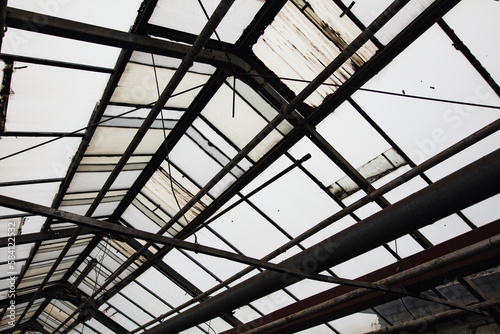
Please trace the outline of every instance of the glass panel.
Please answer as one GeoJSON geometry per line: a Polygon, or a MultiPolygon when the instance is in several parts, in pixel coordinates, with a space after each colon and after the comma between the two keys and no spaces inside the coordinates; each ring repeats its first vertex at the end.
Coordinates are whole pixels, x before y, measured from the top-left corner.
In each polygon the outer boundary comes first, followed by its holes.
{"type": "Polygon", "coordinates": [[[357,92],[354,96],[355,100],[409,156],[415,163],[420,163],[498,118],[497,112],[492,109],[426,100],[426,98],[432,98],[469,103],[477,103],[485,105],[500,105],[500,100],[462,55],[454,47],[446,35],[437,27],[432,27],[403,52],[367,84],[365,88],[394,93],[399,96],[388,96],[373,92],[357,92]],[[417,100],[411,96],[425,98],[417,100]],[[425,50],[433,50],[432,54],[425,50]],[[458,75],[461,80],[456,80],[458,75]]]}
{"type": "MultiPolygon", "coordinates": [[[[286,4],[265,31],[253,48],[254,53],[272,70],[280,77],[298,79],[302,81],[286,81],[287,85],[297,94],[305,87],[307,83],[319,74],[347,45],[360,30],[345,16],[341,15],[342,11],[331,2],[323,1],[312,2],[312,11],[309,2],[295,1],[286,4]],[[322,20],[321,15],[325,17],[335,17],[335,25],[331,19],[322,20]],[[314,6],[324,14],[317,15],[314,6]]],[[[318,106],[326,96],[334,91],[335,87],[343,83],[355,72],[356,68],[360,66],[373,55],[377,49],[370,45],[356,54],[351,60],[347,62],[319,88],[304,101],[313,106],[318,106]]]]}
{"type": "Polygon", "coordinates": [[[284,292],[285,291],[280,290],[258,299],[251,303],[254,307],[264,314],[268,314],[291,304],[295,301],[291,296],[284,292]]]}
{"type": "MultiPolygon", "coordinates": [[[[232,276],[247,267],[246,265],[233,261],[213,256],[190,252],[185,252],[191,257],[213,273],[219,280],[224,280],[232,276]]],[[[232,249],[216,236],[205,229],[196,232],[197,239],[200,244],[216,248],[217,249],[222,249],[236,254],[236,251],[232,249]]],[[[255,258],[259,258],[262,256],[255,256],[250,253],[245,253],[245,247],[240,243],[234,243],[232,244],[245,254],[255,258]]],[[[188,241],[194,242],[194,237],[190,237],[188,241]]],[[[233,240],[229,240],[229,242],[235,241],[234,238],[233,240]]]]}
{"type": "Polygon", "coordinates": [[[141,212],[140,208],[134,204],[129,206],[122,215],[122,219],[124,220],[133,227],[139,230],[145,231],[153,233],[157,233],[160,229],[160,226],[158,225],[147,216],[146,216],[144,212],[141,212]]]}
{"type": "Polygon", "coordinates": [[[432,224],[420,229],[420,232],[430,241],[434,244],[437,244],[443,242],[461,234],[466,233],[472,229],[460,218],[456,215],[452,215],[442,219],[432,224]]]}
{"type": "Polygon", "coordinates": [[[274,250],[276,246],[286,243],[289,239],[261,216],[258,212],[254,210],[246,203],[242,203],[210,224],[211,227],[232,244],[236,246],[244,254],[256,258],[261,258],[274,250]]]}
{"type": "Polygon", "coordinates": [[[335,274],[342,278],[355,279],[362,276],[384,267],[397,261],[384,247],[379,247],[365,253],[333,267],[332,270],[335,274]]]}
{"type": "Polygon", "coordinates": [[[130,299],[136,301],[140,301],[140,306],[147,311],[157,317],[172,309],[159,299],[159,297],[152,294],[146,290],[140,285],[135,282],[131,282],[120,292],[130,299]]]}
{"type": "Polygon", "coordinates": [[[5,35],[2,45],[2,53],[19,55],[75,63],[113,68],[119,55],[120,49],[101,45],[63,38],[40,34],[24,30],[9,28],[5,35]]]}
{"type": "Polygon", "coordinates": [[[321,190],[300,170],[295,169],[290,172],[256,194],[252,198],[252,202],[291,235],[296,236],[328,217],[340,209],[338,205],[327,195],[321,190]]]}
{"type": "MultiPolygon", "coordinates": [[[[259,132],[268,122],[260,115],[255,112],[255,110],[238,95],[235,98],[235,109],[233,118],[233,92],[228,86],[223,85],[210,101],[202,112],[202,116],[204,117],[220,131],[226,137],[239,148],[243,148],[248,142],[256,136],[259,132]]],[[[270,142],[277,142],[282,136],[276,131],[274,131],[264,139],[265,146],[257,150],[254,149],[249,156],[254,160],[260,158],[269,148],[270,142]]]]}
{"type": "MultiPolygon", "coordinates": [[[[179,67],[182,60],[177,58],[173,58],[155,54],[154,57],[154,62],[155,66],[170,68],[175,69],[179,67]]],[[[134,51],[131,57],[131,61],[136,62],[141,64],[153,66],[153,60],[151,54],[137,51],[134,51]]],[[[202,74],[213,74],[216,68],[211,65],[200,63],[195,62],[189,70],[191,72],[202,74]]]]}
{"type": "Polygon", "coordinates": [[[499,194],[478,203],[463,210],[463,212],[476,226],[480,226],[485,225],[491,222],[500,218],[497,210],[500,206],[500,194],[499,194]]]}
{"type": "MultiPolygon", "coordinates": [[[[90,192],[95,191],[100,189],[107,179],[110,173],[100,172],[102,173],[76,173],[68,191],[77,193],[78,192],[90,192]]],[[[111,190],[121,189],[125,189],[130,188],[133,183],[140,173],[140,171],[122,171],[111,187],[111,190]]]]}
{"type": "MultiPolygon", "coordinates": [[[[175,147],[170,154],[170,159],[178,168],[180,170],[188,175],[198,184],[205,184],[220,171],[221,167],[211,156],[207,154],[193,141],[185,136],[184,136],[175,147]],[[203,165],[202,169],[198,168],[203,165]]],[[[210,193],[214,196],[221,193],[225,188],[234,181],[234,177],[227,175],[218,185],[211,189],[210,193]]]]}
{"type": "MultiPolygon", "coordinates": [[[[85,153],[89,155],[116,155],[121,154],[125,151],[129,144],[137,133],[137,129],[129,128],[120,128],[99,126],[94,135],[89,147],[85,153]]],[[[149,130],[137,148],[134,152],[136,154],[154,154],[164,139],[164,132],[159,129],[149,130]]],[[[167,136],[170,131],[167,131],[167,136]]]]}
{"type": "MultiPolygon", "coordinates": [[[[414,19],[426,9],[435,0],[421,0],[410,2],[385,25],[375,36],[382,44],[387,44],[410,23],[414,19]]],[[[373,10],[372,12],[369,14],[373,14],[373,10]]]]}
{"type": "Polygon", "coordinates": [[[218,283],[216,279],[215,279],[195,263],[180,252],[174,249],[166,255],[163,259],[163,261],[175,270],[185,277],[189,278],[191,283],[195,285],[199,289],[203,291],[207,290],[218,283]]]}
{"type": "Polygon", "coordinates": [[[119,0],[103,2],[98,0],[87,1],[85,5],[83,3],[68,1],[49,1],[29,2],[18,0],[10,0],[8,6],[35,12],[80,22],[107,27],[113,29],[128,31],[135,18],[136,13],[140,6],[141,0],[131,0],[121,1],[119,0]]]}
{"type": "Polygon", "coordinates": [[[358,168],[388,150],[390,146],[362,117],[357,111],[345,102],[317,126],[317,130],[345,159],[349,161],[354,168],[358,168]]]}
{"type": "Polygon", "coordinates": [[[497,267],[496,269],[491,269],[469,277],[480,289],[488,298],[492,299],[500,297],[500,273],[497,267]]]}
{"type": "Polygon", "coordinates": [[[336,181],[340,179],[345,175],[344,172],[315,145],[307,138],[303,138],[288,151],[297,160],[301,159],[309,153],[312,157],[302,165],[310,172],[326,187],[331,185],[336,181]]]}
{"type": "MultiPolygon", "coordinates": [[[[25,201],[50,207],[55,194],[57,193],[59,187],[59,183],[44,183],[40,184],[22,185],[17,186],[5,187],[0,187],[0,194],[6,196],[11,197],[25,201]]],[[[0,216],[14,215],[19,214],[19,211],[2,207],[0,207],[0,216]]]]}
{"type": "Polygon", "coordinates": [[[444,18],[446,21],[471,52],[494,78],[497,83],[500,81],[500,69],[495,61],[500,55],[498,45],[493,45],[487,42],[496,36],[494,27],[498,26],[499,7],[490,2],[481,3],[481,6],[477,6],[476,2],[469,0],[459,2],[444,18]],[[484,51],[487,44],[487,52],[484,51]]]}
{"type": "Polygon", "coordinates": [[[135,321],[140,324],[143,324],[153,319],[153,318],[136,305],[135,305],[118,293],[108,300],[108,304],[112,305],[115,308],[119,311],[135,321]]]}
{"type": "MultiPolygon", "coordinates": [[[[180,0],[160,0],[151,18],[150,23],[185,32],[197,35],[201,32],[207,21],[207,19],[199,3],[193,0],[186,1],[180,0]]],[[[243,31],[252,20],[264,2],[257,0],[248,0],[243,2],[235,2],[218,27],[217,32],[222,41],[231,43],[235,43],[241,35],[243,31]]],[[[212,14],[219,2],[215,0],[203,0],[203,4],[209,16],[212,14]]],[[[213,40],[217,37],[212,36],[213,40]]]]}
{"type": "Polygon", "coordinates": [[[185,291],[166,277],[155,268],[151,268],[137,278],[137,281],[146,287],[156,295],[159,296],[174,307],[175,307],[191,299],[190,295],[187,295],[185,291]]]}
{"type": "Polygon", "coordinates": [[[19,69],[14,71],[12,78],[11,88],[14,92],[9,97],[6,125],[6,131],[25,131],[68,132],[72,132],[86,126],[96,103],[100,98],[109,76],[108,74],[104,74],[32,64],[18,63],[13,64],[19,69]],[[59,120],[54,123],[54,119],[59,120]]]}
{"type": "MultiPolygon", "coordinates": [[[[146,105],[155,102],[158,98],[158,94],[156,86],[156,79],[157,77],[159,88],[161,93],[175,72],[174,70],[160,67],[156,67],[156,77],[155,76],[155,69],[151,66],[129,63],[126,68],[118,86],[115,90],[112,98],[112,102],[121,102],[146,105]]],[[[206,75],[191,73],[187,73],[167,103],[166,107],[184,108],[188,107],[201,88],[193,89],[195,87],[205,84],[209,77],[206,75]]]]}
{"type": "MultiPolygon", "coordinates": [[[[0,182],[5,182],[44,179],[60,178],[65,176],[67,169],[76,150],[81,140],[80,138],[64,138],[5,159],[0,161],[0,168],[3,170],[9,170],[9,173],[0,173],[0,182]],[[28,161],[36,161],[36,164],[28,163],[28,161]]],[[[9,137],[2,137],[0,144],[1,158],[5,157],[44,143],[51,138],[9,137]]],[[[31,187],[37,187],[41,185],[34,185],[31,187]]]]}

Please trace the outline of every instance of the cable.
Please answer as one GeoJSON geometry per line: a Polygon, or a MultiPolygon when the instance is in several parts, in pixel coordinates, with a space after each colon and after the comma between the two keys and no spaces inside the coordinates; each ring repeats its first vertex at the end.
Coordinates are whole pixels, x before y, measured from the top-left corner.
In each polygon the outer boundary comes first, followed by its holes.
{"type": "MultiPolygon", "coordinates": [[[[230,58],[229,54],[226,49],[223,43],[216,30],[214,30],[214,33],[217,39],[220,44],[223,51],[233,72],[233,84],[232,91],[233,89],[232,100],[232,118],[236,117],[235,116],[235,112],[236,90],[236,78],[237,72],[235,67],[230,58]]],[[[209,16],[202,2],[202,0],[198,0],[198,4],[199,3],[201,8],[204,13],[205,17],[209,20],[209,16]]]]}
{"type": "MultiPolygon", "coordinates": [[[[500,106],[488,105],[467,102],[445,99],[436,98],[414,95],[409,95],[405,93],[398,93],[380,90],[371,89],[365,88],[358,88],[358,91],[362,91],[381,94],[389,95],[408,98],[426,100],[430,101],[447,103],[486,108],[500,109],[500,106]]],[[[280,77],[269,75],[264,75],[245,73],[244,76],[259,77],[265,79],[276,79],[284,81],[292,81],[304,83],[310,83],[310,80],[292,78],[284,77],[280,77]]],[[[324,82],[320,85],[325,86],[330,86],[338,88],[342,86],[342,85],[324,82]]]]}
{"type": "MultiPolygon", "coordinates": [[[[73,131],[69,133],[66,133],[62,135],[39,144],[37,144],[6,156],[0,157],[0,161],[20,154],[42,146],[77,133],[91,128],[112,120],[126,115],[141,109],[148,108],[154,106],[155,102],[154,102],[138,107],[134,108],[130,110],[114,116],[110,116],[108,118],[73,131]]],[[[199,88],[205,86],[205,84],[201,84],[172,95],[172,97],[178,96],[199,88]]]]}
{"type": "MultiPolygon", "coordinates": [[[[182,214],[183,217],[186,222],[186,226],[190,228],[195,240],[195,244],[198,245],[198,241],[196,233],[192,229],[190,223],[186,217],[184,212],[183,212],[176,194],[173,183],[173,178],[171,170],[171,165],[169,155],[168,143],[167,138],[165,123],[163,112],[163,108],[161,108],[160,113],[162,124],[162,129],[166,154],[166,159],[167,164],[171,191],[173,196],[179,210],[182,214]]],[[[160,97],[160,91],[155,62],[153,53],[151,54],[156,86],[158,97],[160,97]]]]}

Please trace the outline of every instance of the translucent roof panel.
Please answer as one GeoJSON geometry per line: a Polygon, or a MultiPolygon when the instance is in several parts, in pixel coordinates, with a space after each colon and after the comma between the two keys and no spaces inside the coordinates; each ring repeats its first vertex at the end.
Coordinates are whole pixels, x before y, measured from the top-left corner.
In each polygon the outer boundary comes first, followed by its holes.
{"type": "MultiPolygon", "coordinates": [[[[182,0],[168,1],[159,1],[151,18],[150,23],[196,35],[200,33],[204,26],[207,20],[205,12],[210,16],[220,2],[212,0],[199,2],[195,0],[183,1],[182,0]]],[[[243,3],[236,2],[231,8],[219,27],[217,29],[217,33],[222,41],[230,43],[235,43],[241,35],[243,31],[254,18],[259,9],[262,7],[263,2],[259,0],[250,0],[243,3]]],[[[211,38],[216,39],[216,35],[211,38]]]]}
{"type": "Polygon", "coordinates": [[[96,0],[88,2],[84,6],[80,3],[64,2],[64,1],[32,3],[16,0],[9,1],[9,6],[43,14],[60,17],[66,19],[110,28],[119,30],[128,31],[135,19],[136,13],[141,4],[141,0],[112,1],[104,3],[96,0]],[[111,14],[113,14],[113,18],[109,19],[111,14]]]}
{"type": "MultiPolygon", "coordinates": [[[[303,80],[306,82],[294,81],[286,81],[287,84],[296,94],[306,86],[307,81],[311,80],[325,68],[349,44],[359,31],[355,25],[345,16],[337,26],[331,26],[315,16],[314,7],[326,17],[334,16],[338,17],[342,12],[338,7],[333,4],[319,1],[312,4],[311,17],[307,17],[309,3],[301,1],[293,1],[287,3],[284,8],[266,30],[257,43],[253,46],[253,50],[259,58],[263,59],[267,66],[273,70],[279,77],[303,80]],[[327,26],[328,33],[327,35],[315,25],[327,26]]],[[[371,57],[376,50],[374,46],[370,45],[357,54],[357,59],[348,62],[326,83],[332,86],[324,85],[305,101],[312,105],[316,106],[339,85],[352,75],[356,68],[371,57]]]]}
{"type": "Polygon", "coordinates": [[[98,101],[110,75],[83,71],[79,71],[15,62],[15,70],[12,76],[11,91],[7,120],[5,126],[7,131],[50,132],[63,132],[70,133],[86,127],[93,108],[98,101]],[[60,122],[53,122],[54,118],[59,118],[60,122]],[[45,78],[39,81],[38,78],[45,78]]]}
{"type": "Polygon", "coordinates": [[[9,28],[2,44],[2,52],[8,54],[73,63],[95,66],[106,68],[113,68],[119,53],[119,49],[85,42],[39,34],[35,32],[9,28]]]}

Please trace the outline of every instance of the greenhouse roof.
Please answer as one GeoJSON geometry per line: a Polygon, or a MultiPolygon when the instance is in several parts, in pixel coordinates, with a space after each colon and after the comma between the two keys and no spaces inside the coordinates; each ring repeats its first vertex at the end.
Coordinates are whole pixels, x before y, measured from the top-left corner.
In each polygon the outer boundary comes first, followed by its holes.
{"type": "Polygon", "coordinates": [[[124,0],[120,1],[4,0],[0,8],[1,38],[0,144],[0,333],[313,333],[444,332],[500,326],[500,210],[500,83],[499,2],[491,0],[357,0],[124,0]]]}

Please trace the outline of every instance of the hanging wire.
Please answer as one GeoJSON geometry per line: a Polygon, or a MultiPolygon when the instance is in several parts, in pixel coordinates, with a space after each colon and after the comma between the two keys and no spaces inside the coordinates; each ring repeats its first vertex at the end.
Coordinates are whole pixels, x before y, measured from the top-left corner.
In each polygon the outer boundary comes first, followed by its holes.
{"type": "MultiPolygon", "coordinates": [[[[360,87],[357,91],[361,91],[380,94],[396,96],[405,98],[425,100],[429,101],[463,105],[476,107],[496,109],[500,109],[500,106],[491,105],[468,102],[437,98],[401,93],[365,88],[360,87]]],[[[258,74],[244,73],[245,76],[256,77],[264,79],[277,79],[283,81],[291,81],[303,83],[310,83],[311,80],[300,79],[287,77],[281,77],[269,75],[262,75],[258,74]]],[[[325,86],[329,86],[338,88],[342,86],[341,84],[328,83],[324,82],[320,85],[325,86]]]]}
{"type": "MultiPolygon", "coordinates": [[[[164,144],[166,153],[166,157],[165,159],[167,163],[171,192],[172,192],[174,199],[179,210],[182,214],[187,226],[190,228],[195,240],[195,244],[198,244],[198,239],[196,233],[192,229],[190,223],[182,210],[181,206],[176,194],[173,183],[173,178],[171,169],[171,165],[169,155],[168,143],[167,138],[165,123],[165,119],[163,113],[163,108],[160,108],[160,115],[162,123],[162,129],[164,140],[164,144]]],[[[155,55],[151,54],[152,62],[153,67],[158,98],[160,97],[160,91],[159,84],[154,56],[155,55]]]]}
{"type": "MultiPolygon", "coordinates": [[[[5,156],[0,157],[0,161],[23,153],[37,148],[70,136],[97,126],[112,120],[126,115],[134,112],[138,110],[146,108],[150,108],[154,106],[155,102],[154,102],[138,107],[137,107],[114,116],[110,116],[103,120],[91,124],[68,133],[63,134],[54,138],[38,144],[29,147],[5,156]]],[[[183,91],[172,95],[172,97],[178,96],[200,88],[207,84],[201,84],[188,89],[183,91]]]]}
{"type": "MultiPolygon", "coordinates": [[[[233,90],[232,99],[232,118],[236,117],[235,116],[235,112],[236,90],[236,78],[237,72],[235,67],[231,60],[231,59],[219,35],[215,29],[214,33],[229,63],[233,73],[233,83],[232,92],[233,90]]],[[[208,21],[210,18],[202,2],[202,0],[198,0],[198,2],[208,21]]]]}

